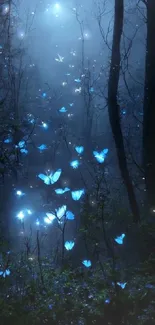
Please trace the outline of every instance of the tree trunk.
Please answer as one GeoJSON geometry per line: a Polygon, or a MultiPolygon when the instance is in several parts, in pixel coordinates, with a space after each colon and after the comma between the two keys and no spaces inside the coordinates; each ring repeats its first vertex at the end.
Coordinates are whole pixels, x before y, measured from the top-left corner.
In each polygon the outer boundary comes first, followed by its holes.
{"type": "Polygon", "coordinates": [[[155,40],[154,36],[155,28],[155,0],[148,0],[146,4],[147,16],[147,32],[146,51],[145,74],[144,97],[144,105],[143,110],[144,114],[143,119],[143,158],[145,175],[145,179],[147,198],[147,205],[151,211],[155,209],[155,40]]]}
{"type": "Polygon", "coordinates": [[[115,0],[115,14],[114,21],[113,38],[111,60],[110,71],[109,75],[108,88],[108,106],[109,118],[115,143],[120,171],[125,185],[127,190],[130,205],[133,216],[133,221],[137,223],[140,219],[139,210],[131,179],[129,174],[126,157],[124,144],[120,118],[120,108],[117,100],[118,88],[120,72],[120,64],[121,58],[120,51],[122,30],[123,30],[124,6],[124,0],[115,0]]]}

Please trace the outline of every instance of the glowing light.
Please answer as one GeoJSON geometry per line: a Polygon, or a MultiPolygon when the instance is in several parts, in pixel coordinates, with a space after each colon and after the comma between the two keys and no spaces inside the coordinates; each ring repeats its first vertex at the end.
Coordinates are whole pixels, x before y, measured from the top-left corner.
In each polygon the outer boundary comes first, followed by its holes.
{"type": "Polygon", "coordinates": [[[17,215],[17,218],[22,221],[23,220],[25,216],[23,212],[24,211],[20,211],[17,215]]]}
{"type": "Polygon", "coordinates": [[[36,221],[36,225],[39,226],[40,224],[40,222],[38,218],[36,221]]]}
{"type": "Polygon", "coordinates": [[[65,82],[62,82],[62,85],[63,87],[67,85],[67,82],[63,81],[65,82]]]}
{"type": "Polygon", "coordinates": [[[61,7],[59,3],[57,3],[54,5],[55,9],[59,10],[61,7]]]}
{"type": "Polygon", "coordinates": [[[48,127],[47,123],[43,122],[42,123],[41,127],[45,129],[48,129],[48,127]]]}
{"type": "Polygon", "coordinates": [[[2,8],[2,14],[4,14],[4,15],[8,13],[9,11],[9,6],[5,5],[3,5],[2,8]]]}
{"type": "Polygon", "coordinates": [[[27,209],[27,211],[28,215],[32,215],[32,211],[29,209],[27,209]]]}
{"type": "Polygon", "coordinates": [[[16,193],[16,195],[20,197],[26,194],[24,193],[20,190],[17,190],[16,193]]]}

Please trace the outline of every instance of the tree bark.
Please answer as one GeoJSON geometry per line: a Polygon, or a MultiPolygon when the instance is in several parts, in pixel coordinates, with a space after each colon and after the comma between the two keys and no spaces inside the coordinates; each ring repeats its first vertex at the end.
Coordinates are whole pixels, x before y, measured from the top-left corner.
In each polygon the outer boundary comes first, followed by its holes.
{"type": "Polygon", "coordinates": [[[120,118],[120,109],[117,98],[118,92],[118,88],[120,72],[120,68],[121,56],[120,52],[122,31],[123,31],[124,7],[124,0],[115,0],[115,12],[114,21],[113,36],[112,49],[110,70],[109,74],[108,89],[108,110],[110,123],[116,148],[118,161],[121,174],[122,177],[127,190],[130,205],[133,216],[133,221],[137,223],[140,219],[139,210],[131,179],[129,174],[125,150],[120,118]]]}
{"type": "Polygon", "coordinates": [[[143,158],[145,175],[145,179],[147,198],[147,206],[151,211],[155,209],[155,39],[154,35],[155,31],[155,0],[149,0],[146,2],[147,18],[147,31],[146,50],[145,73],[144,97],[144,101],[143,112],[144,113],[143,120],[143,158]]]}

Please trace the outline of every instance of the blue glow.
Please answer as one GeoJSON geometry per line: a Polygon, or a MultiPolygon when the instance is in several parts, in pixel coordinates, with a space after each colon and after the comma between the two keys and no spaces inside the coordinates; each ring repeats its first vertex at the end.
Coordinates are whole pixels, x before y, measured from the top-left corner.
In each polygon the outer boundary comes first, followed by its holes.
{"type": "Polygon", "coordinates": [[[23,141],[25,140],[21,141],[18,143],[18,147],[21,149],[22,147],[23,149],[25,145],[25,141],[23,141]]]}
{"type": "Polygon", "coordinates": [[[23,148],[19,150],[21,151],[20,152],[26,155],[28,154],[28,150],[24,148],[23,148]]]}
{"type": "Polygon", "coordinates": [[[74,103],[69,103],[69,106],[72,107],[73,107],[74,103]]]}
{"type": "Polygon", "coordinates": [[[82,264],[87,268],[91,267],[92,264],[90,260],[84,260],[83,259],[82,264]]]}
{"type": "Polygon", "coordinates": [[[37,147],[40,151],[42,151],[47,149],[47,145],[45,144],[43,144],[37,147]]]}
{"type": "Polygon", "coordinates": [[[54,220],[56,219],[56,215],[55,215],[52,213],[46,213],[47,218],[46,216],[44,219],[44,221],[49,224],[51,224],[53,221],[54,220]],[[47,221],[47,219],[48,219],[48,220],[47,221]]]}
{"type": "Polygon", "coordinates": [[[117,285],[121,287],[123,290],[126,286],[127,282],[121,283],[122,282],[117,282],[117,285]]]}
{"type": "Polygon", "coordinates": [[[25,217],[24,213],[25,212],[21,211],[17,214],[17,218],[22,221],[25,217]]]}
{"type": "Polygon", "coordinates": [[[90,93],[94,92],[94,88],[92,86],[89,90],[89,92],[92,92],[90,93]]]}
{"type": "Polygon", "coordinates": [[[79,78],[78,79],[74,79],[75,82],[80,83],[81,81],[79,78]]]}
{"type": "Polygon", "coordinates": [[[109,298],[105,300],[105,303],[108,304],[110,303],[110,299],[109,298]]]}
{"type": "Polygon", "coordinates": [[[40,224],[40,222],[38,218],[36,221],[36,225],[39,226],[40,224]]]}
{"type": "Polygon", "coordinates": [[[44,217],[44,222],[47,224],[52,224],[52,219],[51,221],[48,217],[44,217]]]}
{"type": "Polygon", "coordinates": [[[84,150],[84,147],[82,146],[76,146],[75,149],[78,154],[82,154],[84,150]]]}
{"type": "Polygon", "coordinates": [[[63,106],[60,110],[59,108],[59,112],[64,113],[68,112],[66,111],[68,110],[64,107],[63,106]]]}
{"type": "Polygon", "coordinates": [[[44,92],[42,94],[43,99],[44,98],[48,95],[44,92]]]}
{"type": "Polygon", "coordinates": [[[66,214],[66,219],[69,220],[74,220],[75,219],[75,215],[70,211],[67,211],[66,214]]]}
{"type": "Polygon", "coordinates": [[[67,188],[61,189],[62,188],[56,189],[55,190],[56,194],[62,195],[63,194],[69,191],[70,191],[70,189],[66,187],[67,188]]]}
{"type": "Polygon", "coordinates": [[[41,127],[47,130],[48,128],[48,127],[47,123],[43,122],[42,123],[41,127]]]}
{"type": "Polygon", "coordinates": [[[65,245],[66,250],[72,250],[75,244],[73,241],[67,241],[66,240],[65,245]]]}
{"type": "Polygon", "coordinates": [[[16,193],[17,196],[21,197],[25,195],[26,194],[21,191],[22,190],[17,190],[16,193]]]}
{"type": "Polygon", "coordinates": [[[4,271],[0,271],[0,275],[4,276],[2,277],[5,278],[7,276],[9,276],[11,272],[9,271],[11,270],[7,269],[4,271]]]}
{"type": "Polygon", "coordinates": [[[77,169],[79,166],[79,161],[77,160],[73,160],[75,161],[70,162],[70,166],[74,169],[77,169]]]}
{"type": "Polygon", "coordinates": [[[99,163],[103,163],[104,162],[109,150],[108,149],[104,149],[104,150],[100,152],[94,151],[93,150],[93,154],[96,159],[99,163]]]}
{"type": "Polygon", "coordinates": [[[68,206],[64,205],[63,206],[57,209],[56,210],[56,215],[59,220],[65,215],[67,207],[68,206]]]}
{"type": "Polygon", "coordinates": [[[9,137],[8,138],[4,140],[4,144],[5,142],[7,144],[12,142],[12,137],[11,136],[9,137]]]}
{"type": "Polygon", "coordinates": [[[27,211],[28,215],[32,215],[32,211],[29,209],[25,210],[27,211]]]}
{"type": "Polygon", "coordinates": [[[115,241],[116,242],[120,245],[124,244],[123,243],[124,237],[125,239],[125,234],[123,233],[122,235],[117,237],[114,239],[115,241]]]}
{"type": "Polygon", "coordinates": [[[71,192],[72,198],[72,199],[76,201],[80,199],[83,194],[85,193],[84,189],[80,189],[82,190],[73,191],[71,192]]]}
{"type": "Polygon", "coordinates": [[[52,172],[50,175],[46,175],[42,174],[42,173],[38,175],[39,178],[44,181],[44,184],[48,185],[55,184],[53,183],[57,182],[61,175],[62,171],[63,170],[59,169],[53,174],[52,172]]]}

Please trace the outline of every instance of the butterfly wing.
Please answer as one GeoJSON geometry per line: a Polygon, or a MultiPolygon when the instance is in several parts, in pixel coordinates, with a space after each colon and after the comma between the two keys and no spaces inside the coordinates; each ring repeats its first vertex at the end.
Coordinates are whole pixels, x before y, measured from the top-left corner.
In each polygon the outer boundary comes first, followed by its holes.
{"type": "Polygon", "coordinates": [[[51,222],[57,217],[52,213],[46,213],[47,218],[48,217],[51,222]]]}
{"type": "Polygon", "coordinates": [[[5,269],[7,270],[5,271],[7,276],[11,275],[10,274],[10,270],[9,269],[5,269]]]}
{"type": "Polygon", "coordinates": [[[84,193],[84,189],[80,190],[74,191],[71,192],[72,198],[73,200],[78,201],[84,193]]]}
{"type": "Polygon", "coordinates": [[[66,192],[70,191],[70,189],[66,187],[67,188],[62,189],[60,188],[55,190],[56,194],[60,194],[60,195],[65,193],[66,192]]]}
{"type": "Polygon", "coordinates": [[[103,156],[103,152],[100,153],[96,151],[93,151],[93,154],[96,159],[99,163],[103,163],[105,159],[104,154],[103,156]]]}
{"type": "Polygon", "coordinates": [[[62,172],[61,168],[60,170],[59,168],[53,175],[51,174],[50,176],[51,184],[53,184],[58,181],[59,178],[62,172]]]}
{"type": "Polygon", "coordinates": [[[38,175],[38,177],[42,180],[43,180],[46,185],[50,185],[50,177],[41,173],[41,174],[38,175]]]}
{"type": "Polygon", "coordinates": [[[68,206],[64,205],[63,206],[56,210],[56,214],[58,219],[60,220],[64,215],[66,211],[67,207],[68,206]]]}
{"type": "Polygon", "coordinates": [[[64,194],[64,190],[60,188],[61,189],[55,189],[56,194],[61,194],[59,195],[64,194]]]}
{"type": "Polygon", "coordinates": [[[74,220],[75,216],[74,215],[71,211],[67,211],[66,214],[66,219],[69,220],[74,220]]]}

